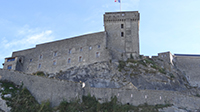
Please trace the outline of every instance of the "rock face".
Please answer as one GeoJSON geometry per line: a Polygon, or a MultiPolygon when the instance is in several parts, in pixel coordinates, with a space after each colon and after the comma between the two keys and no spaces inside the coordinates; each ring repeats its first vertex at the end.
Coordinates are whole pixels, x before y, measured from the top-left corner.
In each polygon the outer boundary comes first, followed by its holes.
{"type": "Polygon", "coordinates": [[[124,77],[122,73],[117,70],[117,66],[108,62],[102,62],[98,63],[95,63],[93,64],[76,67],[73,67],[64,72],[62,72],[56,75],[56,78],[64,80],[68,80],[78,82],[84,82],[92,87],[101,88],[118,88],[122,86],[127,84],[129,82],[126,80],[120,80],[124,77]]]}
{"type": "Polygon", "coordinates": [[[137,60],[129,59],[126,61],[122,61],[110,63],[111,62],[100,62],[88,65],[81,66],[77,67],[73,67],[69,69],[66,71],[58,73],[55,77],[56,78],[63,80],[68,80],[78,82],[84,82],[90,86],[92,87],[101,88],[119,88],[131,82],[136,88],[141,89],[165,90],[183,91],[187,89],[185,85],[189,85],[184,75],[178,70],[174,68],[171,70],[163,69],[159,62],[152,59],[143,59],[137,60]]]}

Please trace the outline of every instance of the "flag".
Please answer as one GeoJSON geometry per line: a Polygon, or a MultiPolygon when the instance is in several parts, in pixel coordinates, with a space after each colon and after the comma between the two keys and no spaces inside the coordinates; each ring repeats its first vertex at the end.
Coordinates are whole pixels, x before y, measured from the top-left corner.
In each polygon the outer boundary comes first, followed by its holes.
{"type": "MultiPolygon", "coordinates": [[[[120,2],[120,0],[118,0],[119,4],[120,2]]],[[[118,1],[116,0],[114,1],[116,2],[118,1]]]]}

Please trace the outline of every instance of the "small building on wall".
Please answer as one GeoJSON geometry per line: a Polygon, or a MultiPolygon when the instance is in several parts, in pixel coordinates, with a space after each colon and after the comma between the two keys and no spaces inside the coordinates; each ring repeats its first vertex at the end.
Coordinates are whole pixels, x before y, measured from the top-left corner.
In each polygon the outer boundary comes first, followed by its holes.
{"type": "Polygon", "coordinates": [[[42,71],[50,73],[55,73],[60,71],[60,70],[64,71],[70,67],[83,65],[90,64],[97,62],[114,60],[112,61],[121,60],[128,58],[132,55],[134,57],[138,57],[139,53],[139,23],[140,15],[138,11],[127,11],[125,12],[108,12],[104,14],[104,27],[105,31],[89,34],[57,41],[36,45],[36,47],[20,51],[13,52],[11,57],[5,58],[4,69],[8,69],[20,71],[27,73],[33,73],[38,71],[42,71]]]}

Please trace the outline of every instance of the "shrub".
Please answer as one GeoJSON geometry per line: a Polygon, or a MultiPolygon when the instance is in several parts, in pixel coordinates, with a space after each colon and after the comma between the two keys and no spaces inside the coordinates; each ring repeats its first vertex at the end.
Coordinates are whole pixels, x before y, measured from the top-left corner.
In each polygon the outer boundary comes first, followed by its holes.
{"type": "Polygon", "coordinates": [[[40,76],[45,76],[45,73],[41,71],[37,71],[39,72],[33,73],[33,75],[40,76]]]}
{"type": "Polygon", "coordinates": [[[122,68],[123,70],[126,65],[126,62],[122,61],[119,61],[119,65],[118,66],[120,72],[122,68]]]}

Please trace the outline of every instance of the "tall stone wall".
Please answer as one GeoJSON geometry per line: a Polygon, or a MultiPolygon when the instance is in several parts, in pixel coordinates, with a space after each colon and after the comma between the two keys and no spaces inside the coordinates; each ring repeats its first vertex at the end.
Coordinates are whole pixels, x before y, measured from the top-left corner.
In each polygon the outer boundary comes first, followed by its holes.
{"type": "Polygon", "coordinates": [[[104,32],[98,32],[100,33],[95,33],[81,36],[63,40],[48,43],[37,45],[35,48],[21,51],[13,52],[12,58],[13,57],[24,57],[24,61],[23,62],[20,70],[26,73],[31,73],[39,71],[42,71],[50,73],[55,73],[60,71],[61,70],[63,71],[69,68],[74,66],[78,66],[82,65],[89,64],[101,61],[107,61],[110,59],[108,50],[106,48],[106,33],[104,32]]]}
{"type": "Polygon", "coordinates": [[[138,11],[131,11],[129,12],[109,12],[104,14],[104,24],[105,30],[108,36],[107,41],[107,46],[111,51],[113,60],[114,59],[122,59],[127,56],[129,58],[131,53],[134,56],[138,56],[139,54],[139,15],[138,11]]]}
{"type": "Polygon", "coordinates": [[[138,105],[146,103],[153,105],[158,104],[162,104],[169,103],[173,104],[178,107],[193,109],[199,109],[200,105],[200,98],[198,97],[191,96],[185,95],[179,92],[171,91],[146,90],[139,90],[135,89],[133,85],[129,84],[121,88],[114,88],[116,89],[108,88],[92,88],[88,87],[82,88],[82,87],[81,83],[72,82],[68,81],[62,81],[54,79],[47,79],[47,78],[30,75],[25,74],[23,73],[6,70],[1,69],[0,72],[1,80],[5,80],[5,79],[13,82],[19,85],[23,82],[25,87],[27,87],[38,102],[40,102],[48,100],[52,103],[52,106],[57,106],[60,102],[64,100],[69,100],[67,101],[77,98],[81,98],[82,95],[86,95],[90,94],[93,95],[101,102],[109,101],[111,97],[116,96],[121,103],[126,104],[128,103],[134,105],[138,105]]]}
{"type": "Polygon", "coordinates": [[[177,68],[185,74],[189,82],[192,86],[196,86],[200,87],[200,56],[175,56],[173,61],[174,61],[175,64],[177,68]]]}

